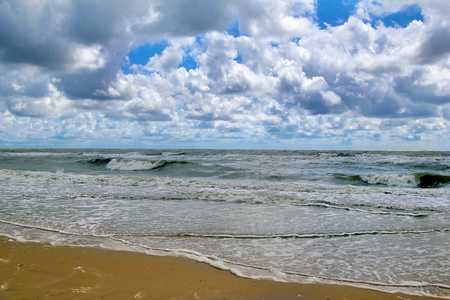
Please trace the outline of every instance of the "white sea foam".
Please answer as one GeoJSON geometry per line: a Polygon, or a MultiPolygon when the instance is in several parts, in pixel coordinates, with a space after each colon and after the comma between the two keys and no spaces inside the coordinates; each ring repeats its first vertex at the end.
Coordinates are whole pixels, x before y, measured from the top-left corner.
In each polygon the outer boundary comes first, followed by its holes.
{"type": "Polygon", "coordinates": [[[162,160],[151,161],[149,160],[139,160],[131,159],[117,158],[113,158],[106,166],[107,169],[113,170],[128,171],[149,170],[158,168],[164,166],[168,161],[162,160]]]}
{"type": "Polygon", "coordinates": [[[381,174],[379,175],[361,175],[361,180],[366,182],[370,184],[382,184],[392,186],[402,186],[413,187],[417,186],[417,183],[415,178],[414,175],[409,175],[387,174],[381,174]]]}

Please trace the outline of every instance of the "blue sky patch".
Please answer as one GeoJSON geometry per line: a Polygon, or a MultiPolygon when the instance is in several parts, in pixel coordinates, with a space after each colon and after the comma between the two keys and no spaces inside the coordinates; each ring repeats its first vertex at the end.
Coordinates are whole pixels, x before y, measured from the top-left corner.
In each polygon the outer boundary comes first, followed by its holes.
{"type": "Polygon", "coordinates": [[[168,45],[167,41],[164,40],[162,41],[150,44],[145,44],[136,48],[131,50],[128,55],[129,64],[122,66],[122,71],[126,74],[133,73],[130,69],[130,65],[146,65],[151,57],[155,55],[159,55],[165,50],[168,45]]]}
{"type": "Polygon", "coordinates": [[[380,18],[374,19],[375,24],[379,20],[383,22],[387,27],[394,27],[399,26],[403,28],[407,27],[413,20],[423,21],[423,17],[421,8],[417,5],[411,5],[406,7],[400,11],[380,18]]]}
{"type": "Polygon", "coordinates": [[[240,54],[239,52],[237,56],[237,57],[234,58],[234,60],[240,64],[242,64],[243,60],[241,55],[240,54]]]}
{"type": "MultiPolygon", "coordinates": [[[[345,0],[341,1],[331,0],[317,0],[317,18],[320,29],[325,29],[328,24],[332,26],[339,26],[346,22],[351,15],[354,14],[356,6],[360,0],[345,0]]],[[[415,4],[413,5],[405,6],[402,10],[389,15],[385,15],[380,17],[372,16],[373,19],[371,23],[374,27],[380,20],[388,27],[394,27],[399,26],[405,28],[414,20],[423,21],[423,17],[421,7],[415,4]]]]}
{"type": "Polygon", "coordinates": [[[271,47],[278,48],[279,47],[279,43],[271,42],[269,43],[271,47]]]}
{"type": "Polygon", "coordinates": [[[355,7],[359,0],[345,0],[341,1],[331,0],[317,0],[317,16],[320,29],[326,29],[327,25],[326,24],[333,26],[337,26],[341,25],[347,21],[349,17],[354,13],[355,7]]]}
{"type": "Polygon", "coordinates": [[[236,18],[234,22],[232,23],[231,24],[227,31],[228,34],[234,36],[235,38],[240,36],[241,35],[239,29],[239,22],[237,18],[236,18]]]}
{"type": "Polygon", "coordinates": [[[128,55],[130,63],[131,64],[137,64],[146,65],[151,57],[152,57],[157,54],[159,55],[165,50],[168,45],[167,41],[164,40],[159,42],[151,44],[146,44],[136,48],[131,51],[128,55]]]}
{"type": "Polygon", "coordinates": [[[203,36],[196,36],[194,44],[187,47],[183,47],[184,51],[182,62],[178,65],[178,68],[183,67],[188,71],[198,68],[198,64],[195,58],[195,54],[192,53],[192,50],[203,46],[203,36]]]}
{"type": "Polygon", "coordinates": [[[187,71],[194,69],[197,69],[198,65],[194,57],[189,54],[185,55],[184,54],[182,62],[180,63],[178,67],[184,67],[186,70],[187,71]]]}

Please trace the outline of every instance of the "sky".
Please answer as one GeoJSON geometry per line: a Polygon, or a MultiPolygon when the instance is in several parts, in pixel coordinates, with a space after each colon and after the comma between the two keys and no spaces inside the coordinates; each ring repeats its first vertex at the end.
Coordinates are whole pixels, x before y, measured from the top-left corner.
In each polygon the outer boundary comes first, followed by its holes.
{"type": "Polygon", "coordinates": [[[191,148],[287,149],[450,150],[450,0],[154,0],[0,0],[0,148],[29,147],[86,148],[191,148]]]}

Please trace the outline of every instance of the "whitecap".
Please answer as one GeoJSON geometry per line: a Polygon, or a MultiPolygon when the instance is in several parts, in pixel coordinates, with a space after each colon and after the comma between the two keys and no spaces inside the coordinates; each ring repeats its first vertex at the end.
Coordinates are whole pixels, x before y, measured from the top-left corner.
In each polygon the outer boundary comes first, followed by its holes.
{"type": "Polygon", "coordinates": [[[113,158],[106,166],[107,169],[113,170],[128,171],[149,170],[158,168],[162,167],[167,164],[167,160],[157,160],[153,161],[149,160],[139,160],[119,158],[113,158]]]}

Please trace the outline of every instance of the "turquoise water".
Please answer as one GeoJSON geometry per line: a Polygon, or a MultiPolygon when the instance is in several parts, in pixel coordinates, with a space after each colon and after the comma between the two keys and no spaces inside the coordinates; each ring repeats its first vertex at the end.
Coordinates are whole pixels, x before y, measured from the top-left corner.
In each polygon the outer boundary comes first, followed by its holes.
{"type": "Polygon", "coordinates": [[[0,234],[20,240],[132,250],[160,255],[181,255],[209,263],[217,267],[231,270],[239,276],[301,282],[328,282],[357,285],[377,289],[450,298],[450,237],[450,152],[328,151],[210,150],[190,150],[4,149],[0,151],[0,234]]]}

